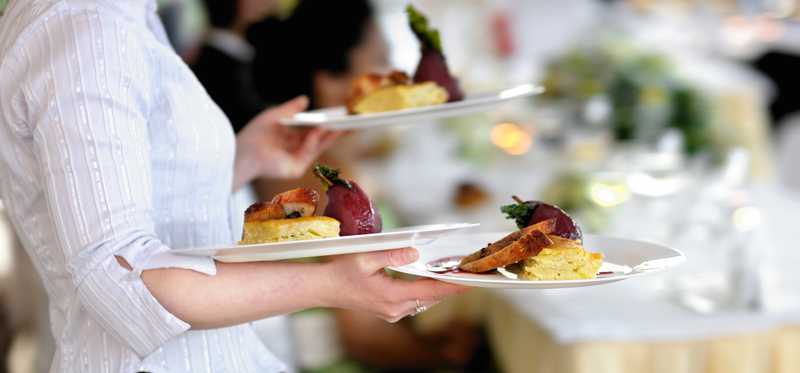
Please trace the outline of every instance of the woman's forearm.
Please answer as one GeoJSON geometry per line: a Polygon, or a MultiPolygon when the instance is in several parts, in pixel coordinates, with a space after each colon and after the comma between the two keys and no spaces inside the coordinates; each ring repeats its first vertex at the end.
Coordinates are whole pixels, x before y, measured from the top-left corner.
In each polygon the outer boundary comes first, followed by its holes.
{"type": "MultiPolygon", "coordinates": [[[[141,276],[150,293],[169,312],[195,329],[208,329],[235,325],[313,307],[333,307],[367,312],[386,321],[395,322],[412,313],[420,304],[429,307],[448,295],[460,293],[468,288],[429,279],[409,281],[393,279],[384,272],[386,267],[406,265],[419,259],[415,249],[404,248],[375,252],[334,256],[324,263],[295,263],[273,262],[238,263],[217,263],[217,274],[210,276],[190,270],[174,268],[144,270],[141,276]]],[[[130,266],[123,258],[117,257],[119,264],[130,271],[130,266]]]]}
{"type": "Polygon", "coordinates": [[[271,262],[259,262],[255,263],[217,263],[217,275],[209,276],[190,270],[172,268],[147,270],[142,273],[142,279],[152,294],[169,312],[190,325],[194,329],[209,329],[234,325],[314,307],[329,306],[326,295],[331,293],[331,289],[325,288],[331,282],[319,280],[326,278],[324,265],[271,262]]]}

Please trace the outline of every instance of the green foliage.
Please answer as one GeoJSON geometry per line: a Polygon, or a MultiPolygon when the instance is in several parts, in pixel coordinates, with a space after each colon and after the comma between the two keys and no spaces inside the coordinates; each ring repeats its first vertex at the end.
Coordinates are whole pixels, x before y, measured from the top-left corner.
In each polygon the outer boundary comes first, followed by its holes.
{"type": "Polygon", "coordinates": [[[577,102],[578,106],[595,97],[605,97],[611,108],[607,123],[614,139],[620,142],[637,141],[653,141],[667,128],[677,128],[684,136],[685,152],[690,155],[711,149],[711,144],[707,132],[710,122],[709,109],[703,94],[678,76],[665,56],[659,53],[646,52],[618,43],[601,43],[600,47],[578,48],[552,61],[548,66],[544,82],[547,99],[577,102]]]}
{"type": "Polygon", "coordinates": [[[684,139],[685,151],[689,154],[695,154],[704,150],[710,144],[710,140],[708,130],[709,121],[708,112],[709,112],[707,103],[700,93],[687,86],[682,86],[672,92],[672,111],[669,126],[679,129],[684,134],[684,139]]]}

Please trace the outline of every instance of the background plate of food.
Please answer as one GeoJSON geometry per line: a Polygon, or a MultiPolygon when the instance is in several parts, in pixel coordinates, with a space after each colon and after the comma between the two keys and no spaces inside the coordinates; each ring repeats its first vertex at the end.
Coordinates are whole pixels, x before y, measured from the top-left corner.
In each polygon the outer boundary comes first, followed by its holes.
{"type": "MultiPolygon", "coordinates": [[[[482,273],[471,273],[457,268],[463,258],[490,242],[495,242],[508,234],[505,233],[469,233],[444,238],[420,250],[420,258],[414,263],[405,266],[389,268],[392,270],[414,276],[426,277],[457,284],[476,287],[521,289],[546,289],[591,286],[619,281],[645,274],[662,271],[681,263],[686,259],[680,251],[658,244],[627,239],[588,235],[583,237],[583,246],[593,253],[602,255],[602,261],[596,271],[594,278],[574,279],[580,276],[566,276],[573,279],[553,280],[521,279],[528,263],[518,262],[514,268],[503,267],[482,273]],[[450,271],[444,271],[444,267],[451,267],[450,271]]],[[[550,253],[549,258],[533,263],[527,276],[533,279],[538,272],[546,277],[558,271],[561,265],[553,254],[561,249],[557,249],[550,253]]],[[[570,267],[566,270],[574,273],[575,269],[567,264],[571,258],[565,258],[563,263],[570,267]]]]}
{"type": "Polygon", "coordinates": [[[443,50],[439,31],[430,25],[426,16],[409,4],[406,9],[409,27],[420,43],[420,59],[412,75],[396,70],[387,74],[369,73],[355,78],[351,83],[351,88],[346,106],[322,109],[295,114],[293,117],[284,119],[282,123],[288,126],[319,126],[331,129],[343,130],[383,126],[397,124],[411,124],[425,120],[462,115],[487,110],[511,100],[526,97],[543,92],[543,87],[531,84],[523,84],[493,92],[477,93],[465,95],[457,78],[451,74],[443,50]]]}
{"type": "Polygon", "coordinates": [[[468,114],[487,110],[492,107],[500,105],[512,100],[530,96],[544,92],[542,87],[532,84],[524,84],[498,91],[469,95],[460,101],[441,103],[395,110],[360,114],[349,114],[347,107],[337,107],[299,113],[282,121],[282,124],[289,126],[319,126],[331,129],[342,130],[385,126],[399,124],[412,124],[421,121],[468,114]]]}

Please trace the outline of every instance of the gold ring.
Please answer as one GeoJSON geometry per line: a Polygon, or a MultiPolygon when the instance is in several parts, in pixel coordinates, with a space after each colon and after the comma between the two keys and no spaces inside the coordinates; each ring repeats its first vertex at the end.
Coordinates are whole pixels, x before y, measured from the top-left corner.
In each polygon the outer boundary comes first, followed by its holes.
{"type": "Polygon", "coordinates": [[[416,306],[414,311],[415,312],[411,315],[414,316],[427,310],[427,307],[421,303],[419,299],[417,299],[415,300],[416,306]]]}

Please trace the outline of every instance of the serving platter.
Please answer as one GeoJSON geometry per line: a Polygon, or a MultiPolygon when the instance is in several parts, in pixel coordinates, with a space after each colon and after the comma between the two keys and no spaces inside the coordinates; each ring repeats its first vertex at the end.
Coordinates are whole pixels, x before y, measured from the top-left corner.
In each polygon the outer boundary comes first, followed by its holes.
{"type": "Polygon", "coordinates": [[[389,126],[399,124],[414,124],[426,120],[463,115],[487,110],[514,100],[542,93],[544,89],[540,86],[532,84],[524,84],[500,90],[467,95],[463,100],[441,104],[388,112],[352,115],[347,113],[346,107],[336,107],[298,113],[291,117],[283,119],[281,123],[287,126],[317,126],[335,130],[346,130],[389,126]]]}
{"type": "Polygon", "coordinates": [[[649,242],[595,235],[584,235],[583,245],[588,251],[604,253],[604,262],[596,279],[539,281],[517,279],[513,273],[502,270],[484,274],[477,274],[454,271],[441,273],[433,272],[430,264],[440,262],[444,259],[456,260],[473,252],[480,248],[505,236],[509,232],[497,233],[466,233],[443,238],[419,251],[421,257],[415,262],[401,267],[390,267],[390,270],[414,276],[430,278],[450,283],[474,287],[520,289],[548,289],[592,286],[625,280],[648,274],[664,271],[685,261],[684,255],[678,250],[659,244],[649,242]]]}
{"type": "Polygon", "coordinates": [[[380,233],[298,241],[289,241],[259,244],[222,246],[222,247],[182,249],[173,250],[169,253],[182,255],[212,257],[221,262],[241,262],[285,260],[386,250],[395,248],[410,247],[420,248],[430,244],[444,235],[461,230],[478,226],[480,224],[462,223],[415,226],[400,228],[380,233]]]}

